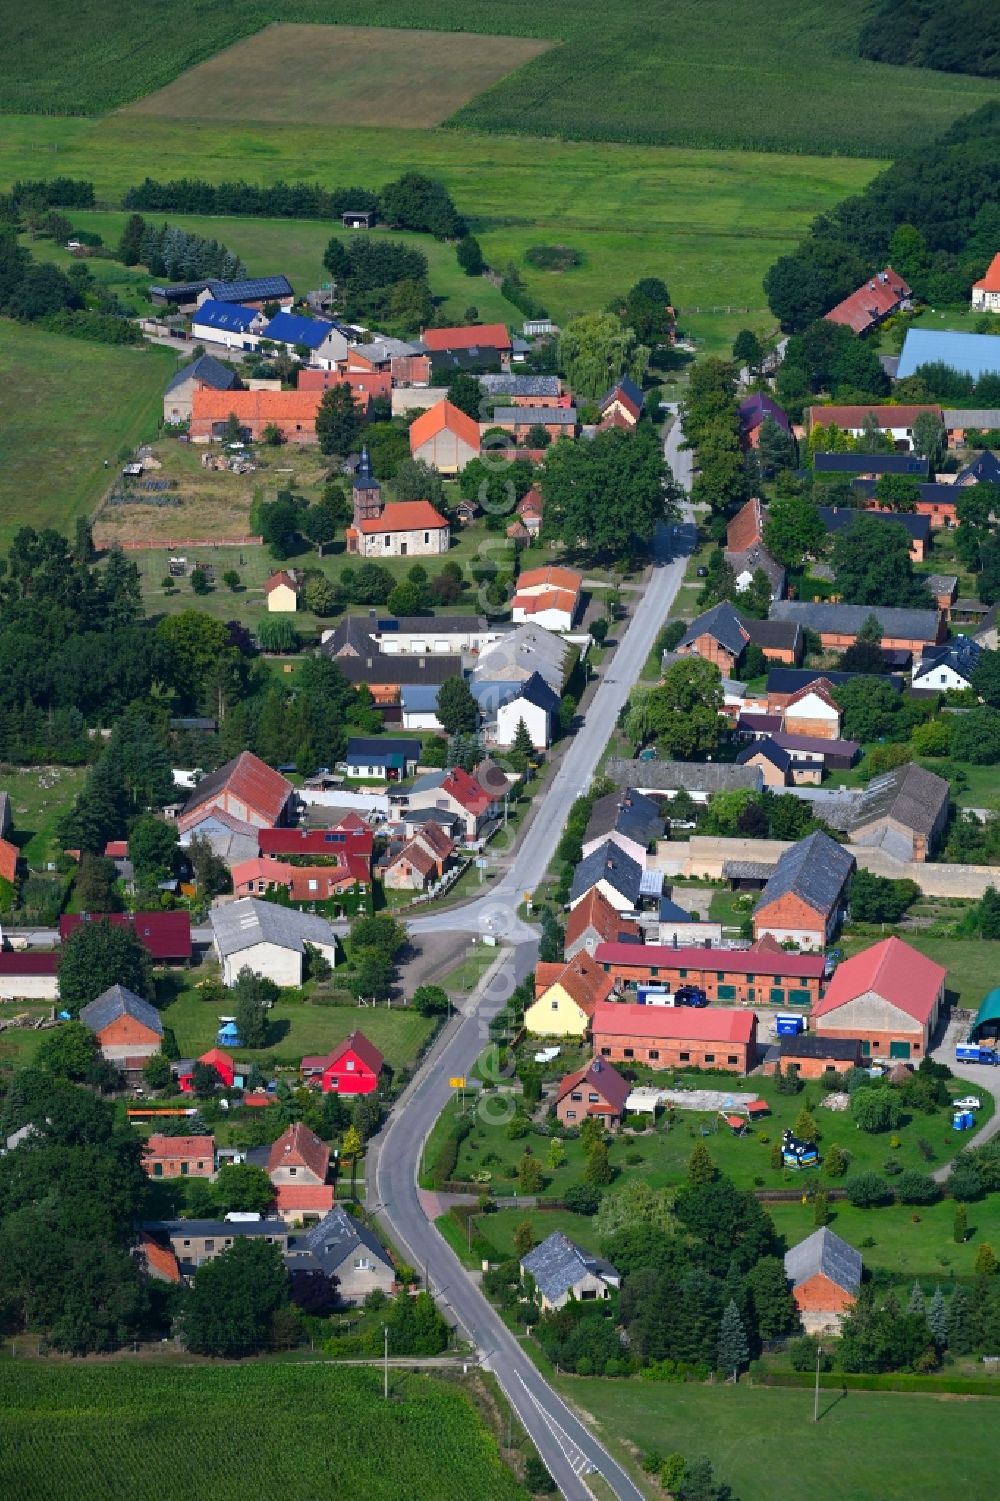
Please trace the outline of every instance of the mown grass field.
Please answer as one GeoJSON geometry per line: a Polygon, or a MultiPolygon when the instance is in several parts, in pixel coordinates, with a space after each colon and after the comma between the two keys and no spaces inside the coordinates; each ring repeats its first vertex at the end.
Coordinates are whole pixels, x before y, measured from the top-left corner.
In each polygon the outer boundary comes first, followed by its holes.
{"type": "Polygon", "coordinates": [[[278,24],[263,29],[186,72],[173,82],[129,107],[137,113],[169,118],[233,121],[243,120],[309,123],[317,118],[348,118],[356,124],[378,126],[390,119],[398,127],[420,128],[438,125],[480,93],[546,50],[549,44],[541,40],[438,31],[414,31],[347,26],[278,24]]]}
{"type": "Polygon", "coordinates": [[[443,1501],[519,1501],[527,1495],[503,1463],[495,1442],[460,1387],[426,1377],[392,1372],[390,1402],[382,1401],[381,1373],[319,1365],[249,1364],[222,1368],[66,1363],[49,1366],[9,1359],[0,1364],[0,1483],[5,1493],[33,1501],[64,1501],[69,1487],[77,1501],[127,1501],[170,1493],[196,1501],[237,1501],[249,1494],[285,1494],[291,1481],[295,1494],[309,1499],[336,1493],[340,1501],[406,1501],[433,1496],[443,1501]]]}
{"type": "Polygon", "coordinates": [[[994,1486],[995,1458],[992,1445],[982,1440],[996,1423],[995,1399],[885,1393],[821,1391],[820,1424],[812,1424],[812,1391],[740,1386],[668,1385],[562,1377],[556,1383],[569,1400],[593,1416],[597,1431],[632,1458],[646,1450],[710,1456],[717,1480],[728,1484],[741,1501],[798,1501],[811,1494],[823,1501],[941,1501],[959,1486],[970,1495],[988,1494],[994,1486]]]}
{"type": "Polygon", "coordinates": [[[10,795],[14,840],[31,870],[39,871],[60,852],[61,845],[55,836],[56,825],[69,810],[86,777],[86,767],[14,767],[0,765],[0,787],[10,795]]]}
{"type": "Polygon", "coordinates": [[[162,389],[176,362],[168,350],[150,347],[137,349],[103,346],[4,321],[0,330],[0,547],[6,548],[19,528],[26,524],[69,531],[75,518],[88,513],[108,482],[105,460],[114,466],[118,450],[153,435],[161,408],[162,389]]]}
{"type": "MultiPolygon", "coordinates": [[[[570,7],[511,0],[501,9],[471,9],[459,0],[379,0],[342,0],[335,17],[339,23],[546,39],[560,44],[477,96],[454,119],[493,132],[599,140],[882,155],[927,139],[953,119],[998,94],[998,86],[985,80],[868,63],[856,56],[855,37],[867,10],[865,0],[844,0],[837,8],[806,0],[676,0],[670,7],[608,6],[592,0],[570,7]]],[[[10,65],[0,93],[0,107],[7,113],[99,114],[147,95],[271,21],[328,22],[332,16],[326,0],[235,0],[225,6],[206,6],[198,0],[173,0],[167,24],[152,24],[141,0],[124,0],[110,12],[104,0],[48,0],[44,6],[23,8],[7,27],[10,65]]]]}
{"type": "MultiPolygon", "coordinates": [[[[969,1235],[965,1243],[955,1244],[953,1234],[955,1203],[949,1199],[924,1207],[894,1206],[869,1210],[858,1209],[844,1201],[830,1205],[829,1222],[831,1229],[860,1250],[868,1269],[885,1271],[904,1279],[920,1278],[932,1292],[936,1278],[946,1282],[953,1276],[972,1276],[978,1248],[984,1243],[1000,1249],[1000,1195],[994,1194],[967,1206],[969,1235]],[[871,1238],[873,1245],[863,1244],[871,1238]]],[[[791,1246],[814,1230],[813,1207],[796,1203],[768,1204],[768,1212],[791,1246]]]]}

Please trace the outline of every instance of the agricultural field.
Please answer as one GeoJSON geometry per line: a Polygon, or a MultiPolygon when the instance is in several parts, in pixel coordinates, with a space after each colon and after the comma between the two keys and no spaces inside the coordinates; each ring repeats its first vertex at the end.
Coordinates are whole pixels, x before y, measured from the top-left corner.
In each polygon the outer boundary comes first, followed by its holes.
{"type": "Polygon", "coordinates": [[[20,526],[50,527],[69,532],[76,517],[89,513],[109,478],[104,464],[115,465],[117,452],[153,435],[162,409],[162,389],[176,362],[168,350],[151,347],[137,349],[100,345],[5,321],[0,338],[0,547],[7,547],[20,526]]]}
{"type": "Polygon", "coordinates": [[[750,1386],[745,1379],[737,1386],[664,1385],[645,1381],[615,1381],[562,1377],[556,1384],[569,1401],[592,1416],[597,1430],[626,1460],[651,1449],[663,1455],[677,1450],[689,1457],[709,1452],[717,1480],[728,1484],[741,1501],[798,1501],[810,1491],[826,1501],[939,1501],[954,1491],[957,1476],[969,1494],[987,1494],[994,1484],[995,1460],[991,1444],[981,1441],[996,1420],[995,1399],[892,1393],[822,1390],[819,1425],[812,1424],[813,1392],[750,1386]]]}
{"type": "MultiPolygon", "coordinates": [[[[609,8],[592,0],[571,8],[513,0],[502,11],[471,11],[457,0],[385,0],[378,6],[347,0],[337,10],[338,22],[446,32],[475,32],[491,39],[475,52],[507,52],[506,77],[471,100],[452,121],[486,131],[579,139],[876,155],[924,140],[963,113],[998,95],[997,86],[986,80],[869,63],[856,56],[856,36],[867,11],[865,0],[849,0],[834,9],[812,0],[752,0],[737,10],[731,0],[681,0],[667,9],[609,8]],[[526,54],[516,44],[492,34],[498,25],[510,36],[560,43],[520,68],[526,54]]],[[[103,0],[50,0],[43,8],[29,7],[16,19],[10,39],[17,66],[4,81],[0,104],[5,113],[95,115],[143,98],[271,21],[326,22],[331,12],[324,0],[241,0],[208,9],[197,0],[175,0],[168,27],[149,27],[143,6],[126,2],[110,15],[103,0]]],[[[337,98],[323,89],[326,49],[318,49],[301,87],[303,96],[316,90],[328,108],[337,98]]],[[[482,88],[489,74],[464,78],[466,89],[482,88]]]]}
{"type": "MultiPolygon", "coordinates": [[[[290,126],[202,128],[120,112],[103,120],[23,118],[5,120],[0,145],[0,185],[47,171],[91,177],[100,199],[110,203],[149,173],[219,180],[241,176],[263,182],[304,180],[377,186],[406,170],[420,170],[442,178],[467,216],[491,264],[515,260],[529,289],[558,321],[600,306],[645,274],[665,277],[686,331],[717,353],[745,323],[768,333],[774,321],[766,310],[760,278],[776,257],[792,248],[813,216],[865,185],[881,166],[880,161],[543,141],[441,131],[290,126]],[[564,273],[538,271],[522,262],[526,249],[557,240],[582,253],[582,265],[564,273]]],[[[280,221],[171,217],[171,222],[218,237],[244,257],[251,274],[284,268],[298,289],[315,285],[331,226],[280,221]]],[[[460,275],[452,248],[421,235],[418,247],[428,256],[431,285],[447,316],[459,317],[474,302],[483,318],[520,319],[489,283],[460,275]]],[[[73,213],[73,219],[104,234],[99,217],[73,213]]]]}
{"type": "MultiPolygon", "coordinates": [[[[299,1064],[302,1055],[327,1052],[358,1028],[384,1053],[387,1063],[396,1070],[412,1061],[434,1025],[433,1020],[422,1016],[409,1007],[360,1007],[354,1004],[328,1005],[296,997],[279,999],[269,1013],[269,1045],[262,1050],[238,1049],[240,1059],[265,1058],[279,1064],[299,1064]]],[[[197,1057],[215,1044],[218,1024],[219,1003],[204,999],[198,983],[218,975],[213,965],[187,974],[177,971],[157,976],[157,999],[165,1025],[173,1031],[182,1057],[197,1057]]]]}
{"type": "Polygon", "coordinates": [[[493,36],[471,38],[468,33],[382,29],[367,26],[271,25],[189,70],[173,82],[129,107],[132,112],[168,119],[307,123],[319,119],[347,118],[357,125],[378,126],[389,120],[394,126],[411,129],[438,126],[482,91],[546,51],[551,44],[541,40],[493,36]]]}
{"type": "Polygon", "coordinates": [[[382,1402],[381,1373],[276,1363],[224,1367],[62,1363],[49,1365],[7,1360],[0,1364],[0,1486],[28,1501],[64,1501],[69,1471],[76,1501],[130,1501],[163,1493],[165,1475],[173,1492],[195,1501],[234,1501],[250,1492],[279,1494],[288,1489],[291,1454],[296,1494],[315,1497],[333,1490],[341,1501],[408,1501],[431,1494],[443,1501],[465,1501],[473,1494],[485,1501],[519,1501],[526,1497],[461,1386],[423,1376],[391,1372],[389,1402],[382,1402]],[[267,1417],[248,1435],[250,1414],[267,1417]]]}

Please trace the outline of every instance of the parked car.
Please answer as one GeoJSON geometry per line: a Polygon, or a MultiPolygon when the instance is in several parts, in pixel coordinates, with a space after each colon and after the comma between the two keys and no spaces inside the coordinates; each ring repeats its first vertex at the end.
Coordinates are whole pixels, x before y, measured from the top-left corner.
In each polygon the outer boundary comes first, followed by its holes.
{"type": "Polygon", "coordinates": [[[708,1007],[708,998],[706,992],[699,987],[692,985],[683,985],[678,987],[674,995],[674,1005],[701,1008],[708,1007]]]}
{"type": "Polygon", "coordinates": [[[958,1110],[978,1110],[982,1108],[980,1098],[975,1096],[970,1095],[954,1101],[954,1108],[958,1110]]]}

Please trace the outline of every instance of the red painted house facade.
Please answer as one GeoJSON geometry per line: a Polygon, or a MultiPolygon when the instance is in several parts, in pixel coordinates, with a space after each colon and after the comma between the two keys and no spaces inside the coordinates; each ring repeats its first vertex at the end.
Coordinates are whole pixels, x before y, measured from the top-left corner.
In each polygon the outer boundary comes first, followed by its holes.
{"type": "Polygon", "coordinates": [[[323,1093],[333,1092],[343,1095],[369,1094],[376,1089],[384,1060],[382,1053],[362,1032],[355,1031],[327,1055],[310,1055],[303,1057],[301,1066],[306,1082],[318,1083],[323,1093]]]}

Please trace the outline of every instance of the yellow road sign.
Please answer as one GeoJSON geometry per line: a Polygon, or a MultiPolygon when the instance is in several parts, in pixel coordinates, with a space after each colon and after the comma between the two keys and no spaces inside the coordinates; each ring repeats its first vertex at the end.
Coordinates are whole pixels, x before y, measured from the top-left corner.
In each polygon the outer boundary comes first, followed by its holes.
{"type": "Polygon", "coordinates": [[[464,1089],[466,1085],[466,1079],[464,1076],[450,1077],[449,1084],[452,1089],[464,1089]]]}

